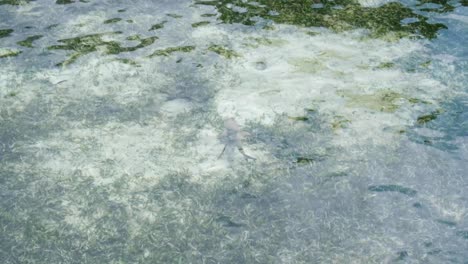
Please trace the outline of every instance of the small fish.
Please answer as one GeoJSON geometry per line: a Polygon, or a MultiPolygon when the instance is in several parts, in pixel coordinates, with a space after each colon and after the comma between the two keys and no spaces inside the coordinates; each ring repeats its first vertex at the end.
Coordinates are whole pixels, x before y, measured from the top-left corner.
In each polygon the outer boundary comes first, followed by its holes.
{"type": "Polygon", "coordinates": [[[223,155],[225,151],[228,146],[235,146],[244,157],[244,158],[248,160],[249,159],[256,160],[255,158],[250,156],[246,154],[241,144],[241,141],[249,134],[246,132],[242,131],[240,125],[233,119],[235,118],[229,118],[224,121],[224,125],[225,129],[221,136],[221,141],[225,144],[223,149],[221,153],[218,157],[218,159],[223,155]]]}

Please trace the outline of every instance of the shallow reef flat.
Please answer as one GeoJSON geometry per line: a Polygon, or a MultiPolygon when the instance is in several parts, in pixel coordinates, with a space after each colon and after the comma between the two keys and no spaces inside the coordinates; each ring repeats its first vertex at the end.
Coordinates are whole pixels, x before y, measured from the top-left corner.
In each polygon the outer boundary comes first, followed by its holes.
{"type": "Polygon", "coordinates": [[[390,2],[382,0],[336,1],[291,0],[147,1],[0,1],[0,225],[0,263],[463,263],[468,257],[467,187],[468,141],[467,49],[467,1],[432,1],[390,2]]]}

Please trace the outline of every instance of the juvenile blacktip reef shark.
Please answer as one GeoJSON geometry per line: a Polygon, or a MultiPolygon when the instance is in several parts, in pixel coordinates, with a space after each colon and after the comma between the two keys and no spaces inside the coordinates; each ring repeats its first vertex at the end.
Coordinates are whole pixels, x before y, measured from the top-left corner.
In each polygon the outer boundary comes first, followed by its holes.
{"type": "Polygon", "coordinates": [[[245,153],[243,148],[241,142],[249,133],[242,131],[240,125],[236,122],[234,118],[229,118],[224,121],[224,131],[220,137],[220,141],[224,143],[224,147],[222,151],[218,157],[218,159],[223,155],[227,147],[231,147],[232,146],[236,147],[246,160],[253,159],[251,160],[256,160],[255,158],[250,156],[245,153]]]}

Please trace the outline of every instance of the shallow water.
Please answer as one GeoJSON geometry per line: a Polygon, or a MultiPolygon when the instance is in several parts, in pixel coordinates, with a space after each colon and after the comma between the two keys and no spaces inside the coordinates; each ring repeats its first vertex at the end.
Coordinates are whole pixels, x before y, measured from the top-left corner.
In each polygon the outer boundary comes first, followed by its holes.
{"type": "Polygon", "coordinates": [[[465,263],[468,258],[468,179],[465,172],[468,168],[468,48],[468,9],[466,1],[321,1],[200,1],[178,0],[142,1],[0,0],[0,263],[465,263]],[[230,119],[235,125],[225,125],[230,119]]]}

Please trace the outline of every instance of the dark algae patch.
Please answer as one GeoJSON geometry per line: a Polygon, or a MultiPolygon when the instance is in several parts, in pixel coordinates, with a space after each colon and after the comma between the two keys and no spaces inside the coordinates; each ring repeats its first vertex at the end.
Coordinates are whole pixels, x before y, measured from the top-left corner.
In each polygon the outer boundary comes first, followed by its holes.
{"type": "Polygon", "coordinates": [[[398,101],[405,96],[404,95],[388,90],[380,90],[373,94],[360,94],[342,93],[342,95],[348,98],[347,106],[352,107],[364,107],[376,111],[387,112],[391,113],[396,111],[399,107],[398,101]]]}
{"type": "Polygon", "coordinates": [[[0,5],[17,5],[26,4],[30,2],[29,0],[0,0],[0,5]]]}
{"type": "Polygon", "coordinates": [[[409,196],[415,196],[417,193],[417,191],[410,188],[398,185],[376,185],[372,186],[369,186],[368,189],[369,191],[376,192],[396,192],[409,196]]]}
{"type": "Polygon", "coordinates": [[[170,14],[165,14],[168,16],[176,19],[181,18],[184,16],[172,13],[168,13],[170,14]]]}
{"type": "Polygon", "coordinates": [[[129,36],[125,39],[127,40],[134,41],[141,40],[141,36],[139,35],[133,35],[129,36]]]}
{"type": "Polygon", "coordinates": [[[303,157],[299,157],[296,159],[296,163],[299,164],[307,164],[316,162],[316,159],[312,158],[303,157]]]}
{"type": "Polygon", "coordinates": [[[102,23],[107,24],[111,24],[116,23],[122,20],[122,18],[113,18],[106,20],[102,23]]]}
{"type": "Polygon", "coordinates": [[[445,25],[439,23],[433,24],[427,22],[428,18],[422,15],[414,13],[413,10],[398,2],[391,2],[378,7],[363,7],[356,1],[343,0],[329,1],[331,0],[321,1],[321,8],[314,8],[315,0],[293,0],[289,1],[279,0],[258,0],[255,5],[251,2],[230,0],[220,0],[218,1],[195,1],[199,5],[208,5],[215,6],[220,13],[219,19],[225,23],[240,23],[246,25],[254,25],[259,17],[273,21],[277,23],[290,24],[308,27],[326,27],[338,31],[348,30],[356,28],[367,28],[377,37],[386,35],[392,33],[399,37],[415,34],[428,38],[434,38],[439,30],[445,28],[445,25]],[[406,18],[414,18],[418,21],[402,25],[401,21],[406,18]],[[232,8],[233,5],[246,9],[246,12],[238,12],[236,8],[232,8]]]}
{"type": "Polygon", "coordinates": [[[396,65],[392,62],[385,62],[380,64],[375,68],[380,69],[385,69],[392,68],[396,65]]]}
{"type": "Polygon", "coordinates": [[[0,58],[13,57],[14,57],[22,53],[21,51],[14,50],[10,50],[5,52],[0,53],[0,58]]]}
{"type": "Polygon", "coordinates": [[[347,127],[351,121],[347,119],[342,116],[335,116],[333,121],[331,123],[331,128],[335,131],[341,129],[343,129],[347,127]]]}
{"type": "Polygon", "coordinates": [[[137,67],[141,67],[140,66],[136,61],[130,59],[124,58],[120,58],[116,60],[120,62],[121,62],[121,63],[137,67]]]}
{"type": "Polygon", "coordinates": [[[226,58],[227,59],[235,58],[241,56],[234,51],[219,45],[211,45],[208,49],[208,50],[216,53],[226,58]]]}
{"type": "MultiPolygon", "coordinates": [[[[414,124],[415,126],[424,127],[440,132],[438,135],[427,135],[419,133],[415,131],[409,133],[408,135],[410,140],[420,144],[432,145],[430,146],[445,151],[453,151],[458,149],[462,146],[456,140],[457,137],[464,137],[468,136],[468,114],[466,101],[459,98],[457,98],[452,101],[441,104],[439,108],[421,115],[415,120],[414,124]]],[[[428,102],[421,101],[421,103],[430,105],[430,103],[428,102]]]]}
{"type": "Polygon", "coordinates": [[[74,52],[68,59],[57,65],[66,65],[72,63],[81,56],[97,51],[97,48],[102,46],[106,48],[106,54],[118,54],[124,52],[130,52],[151,45],[158,38],[154,36],[142,39],[138,38],[137,40],[141,42],[138,45],[129,47],[122,47],[120,43],[116,41],[105,41],[101,38],[105,35],[114,34],[120,34],[120,32],[114,32],[112,33],[107,33],[86,35],[73,38],[59,40],[57,41],[63,44],[59,45],[48,46],[48,50],[69,50],[74,52]]]}
{"type": "Polygon", "coordinates": [[[163,21],[163,22],[156,24],[152,25],[150,29],[148,30],[151,31],[161,29],[163,28],[165,23],[167,23],[167,21],[163,21]]]}
{"type": "Polygon", "coordinates": [[[210,22],[208,21],[202,21],[194,23],[191,25],[193,28],[201,27],[199,26],[204,26],[210,24],[210,22]]]}
{"type": "Polygon", "coordinates": [[[441,113],[441,110],[437,110],[429,114],[420,116],[417,119],[417,124],[422,125],[427,123],[431,121],[436,119],[441,113]]]}
{"type": "Polygon", "coordinates": [[[57,4],[71,4],[75,2],[72,0],[57,0],[56,3],[57,4]]]}
{"type": "Polygon", "coordinates": [[[4,97],[14,97],[18,94],[15,92],[11,92],[9,93],[4,97]]]}
{"type": "Polygon", "coordinates": [[[2,38],[10,36],[10,34],[15,30],[11,29],[0,29],[0,38],[2,38]]]}
{"type": "Polygon", "coordinates": [[[300,164],[305,164],[314,162],[314,159],[302,157],[300,157],[296,159],[296,162],[300,164]]]}
{"type": "Polygon", "coordinates": [[[206,14],[202,14],[201,17],[212,17],[216,16],[216,14],[212,14],[208,13],[206,14]]]}
{"type": "Polygon", "coordinates": [[[299,116],[295,117],[287,117],[291,120],[298,121],[308,121],[309,119],[308,117],[304,116],[299,116]]]}
{"type": "Polygon", "coordinates": [[[18,45],[25,47],[33,48],[33,47],[32,43],[36,40],[37,40],[43,37],[42,35],[33,35],[35,36],[30,36],[25,39],[25,40],[17,42],[18,45]]]}
{"type": "Polygon", "coordinates": [[[149,55],[150,58],[156,56],[168,56],[175,52],[185,52],[185,53],[193,51],[195,48],[195,46],[183,46],[179,47],[171,47],[153,52],[151,55],[149,55]]]}
{"type": "Polygon", "coordinates": [[[58,24],[53,24],[48,26],[45,28],[49,30],[54,28],[60,25],[58,24]]]}

